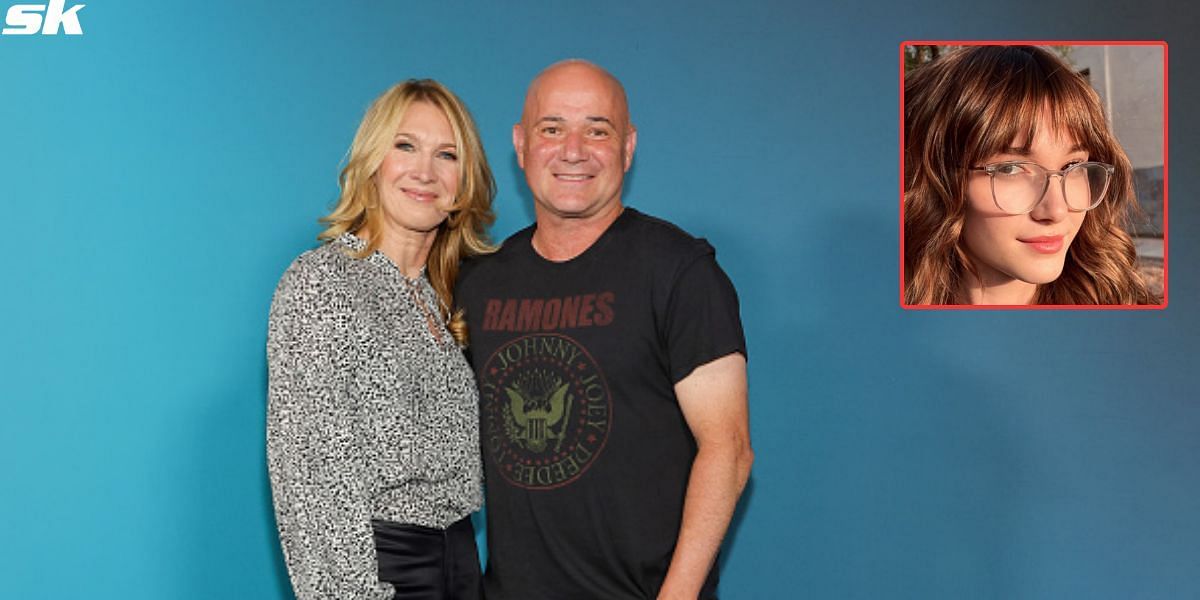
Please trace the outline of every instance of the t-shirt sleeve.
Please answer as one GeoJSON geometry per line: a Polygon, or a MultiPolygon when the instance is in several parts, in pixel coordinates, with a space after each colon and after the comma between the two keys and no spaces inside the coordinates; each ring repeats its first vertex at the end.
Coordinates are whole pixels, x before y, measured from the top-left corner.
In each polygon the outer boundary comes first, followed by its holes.
{"type": "Polygon", "coordinates": [[[665,335],[672,383],[677,383],[692,373],[696,368],[714,360],[736,352],[746,355],[746,346],[740,318],[738,298],[732,283],[716,261],[715,253],[706,242],[700,242],[705,250],[680,269],[670,292],[665,321],[665,335]]]}

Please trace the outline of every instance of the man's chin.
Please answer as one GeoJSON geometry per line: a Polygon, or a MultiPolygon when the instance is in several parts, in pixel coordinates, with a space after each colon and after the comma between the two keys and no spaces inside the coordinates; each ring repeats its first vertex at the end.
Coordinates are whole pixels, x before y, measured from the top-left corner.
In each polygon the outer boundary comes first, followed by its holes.
{"type": "Polygon", "coordinates": [[[598,203],[593,199],[573,198],[569,197],[565,198],[560,197],[550,201],[537,201],[538,209],[560,218],[587,218],[604,212],[609,203],[598,203]]]}

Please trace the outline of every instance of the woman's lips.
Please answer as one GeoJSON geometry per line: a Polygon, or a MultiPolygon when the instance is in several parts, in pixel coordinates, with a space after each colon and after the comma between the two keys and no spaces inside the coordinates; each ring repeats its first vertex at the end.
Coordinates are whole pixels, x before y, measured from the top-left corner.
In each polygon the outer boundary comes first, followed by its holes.
{"type": "Polygon", "coordinates": [[[1042,236],[1026,238],[1019,238],[1019,241],[1023,243],[1036,252],[1044,254],[1053,254],[1059,252],[1063,246],[1063,235],[1057,236],[1042,236]]]}
{"type": "Polygon", "coordinates": [[[432,202],[437,199],[437,194],[432,192],[409,188],[402,188],[402,191],[411,198],[419,202],[432,202]]]}

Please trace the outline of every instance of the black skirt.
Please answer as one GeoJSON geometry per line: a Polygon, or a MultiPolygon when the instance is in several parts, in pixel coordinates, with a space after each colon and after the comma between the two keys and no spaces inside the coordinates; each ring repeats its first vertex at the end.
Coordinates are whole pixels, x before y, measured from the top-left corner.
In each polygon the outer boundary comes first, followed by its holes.
{"type": "Polygon", "coordinates": [[[480,567],[473,526],[467,516],[444,530],[380,520],[372,520],[380,581],[390,583],[396,588],[395,600],[478,600],[482,598],[480,567]]]}

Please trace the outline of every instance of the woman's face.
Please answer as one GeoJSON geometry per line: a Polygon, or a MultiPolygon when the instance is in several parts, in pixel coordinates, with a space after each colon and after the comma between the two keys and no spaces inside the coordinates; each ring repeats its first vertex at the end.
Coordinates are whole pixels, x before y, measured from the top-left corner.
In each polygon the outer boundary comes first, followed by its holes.
{"type": "Polygon", "coordinates": [[[394,135],[392,145],[375,174],[375,182],[384,218],[391,230],[400,229],[420,233],[427,233],[437,228],[445,219],[457,193],[460,179],[459,153],[449,121],[440,109],[426,102],[414,102],[407,109],[394,135]]]}
{"type": "MultiPolygon", "coordinates": [[[[1062,195],[1063,187],[1058,177],[1052,177],[1044,196],[1030,213],[1012,216],[998,208],[993,198],[990,177],[985,171],[972,171],[969,178],[963,238],[966,250],[978,272],[980,280],[969,284],[968,295],[973,303],[1000,304],[1022,304],[1032,301],[1037,285],[1053,282],[1061,275],[1067,251],[1079,230],[1086,213],[1070,211],[1062,195]]],[[[1062,170],[1073,164],[1086,161],[1090,158],[1067,133],[1052,129],[1048,117],[1044,112],[1028,153],[1022,152],[1025,140],[1015,139],[1011,148],[1002,153],[987,157],[977,167],[1005,161],[1031,161],[1051,171],[1062,170]]]]}

